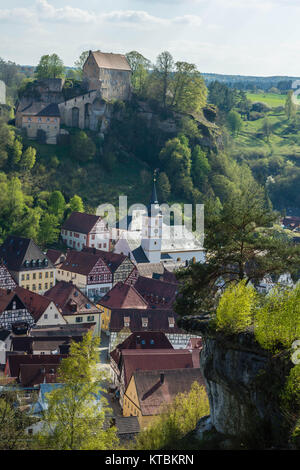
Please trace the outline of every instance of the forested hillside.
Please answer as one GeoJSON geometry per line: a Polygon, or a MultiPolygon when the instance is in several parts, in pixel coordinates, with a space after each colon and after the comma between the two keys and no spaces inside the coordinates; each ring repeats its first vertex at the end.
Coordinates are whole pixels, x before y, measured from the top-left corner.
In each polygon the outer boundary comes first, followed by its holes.
{"type": "MultiPolygon", "coordinates": [[[[214,81],[207,88],[202,75],[193,64],[177,61],[167,52],[160,53],[154,65],[135,50],[126,55],[133,71],[132,79],[133,93],[132,100],[126,103],[118,101],[110,103],[113,110],[109,128],[105,134],[72,128],[67,129],[69,134],[56,145],[47,145],[40,141],[29,141],[24,132],[14,127],[13,109],[2,116],[0,123],[0,209],[1,241],[9,232],[32,237],[44,246],[57,243],[60,224],[71,209],[94,211],[99,204],[106,202],[118,203],[118,195],[127,194],[129,204],[136,202],[147,202],[150,194],[153,170],[159,168],[158,185],[160,202],[182,202],[205,203],[208,211],[217,211],[230,194],[241,191],[243,183],[255,180],[266,189],[265,197],[276,209],[297,211],[299,201],[296,189],[300,178],[299,162],[300,142],[298,112],[294,105],[288,106],[286,91],[273,90],[272,96],[278,97],[278,106],[267,102],[265,97],[257,101],[255,96],[214,81]]],[[[50,72],[45,66],[49,56],[43,56],[34,76],[22,76],[15,64],[0,62],[0,76],[8,86],[9,104],[23,93],[33,91],[37,79],[50,72]]],[[[68,70],[64,91],[70,98],[80,88],[82,68],[86,53],[82,53],[73,70],[68,70]]],[[[58,64],[60,75],[65,75],[65,69],[61,60],[58,64]]]]}

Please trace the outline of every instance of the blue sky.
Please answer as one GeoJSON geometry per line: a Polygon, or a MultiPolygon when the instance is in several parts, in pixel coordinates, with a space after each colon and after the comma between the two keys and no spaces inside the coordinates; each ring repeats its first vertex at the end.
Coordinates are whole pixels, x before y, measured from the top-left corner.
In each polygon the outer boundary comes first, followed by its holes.
{"type": "Polygon", "coordinates": [[[299,34],[300,0],[111,0],[9,0],[0,0],[0,57],[22,64],[36,65],[41,55],[56,52],[63,60],[66,65],[72,65],[83,50],[99,49],[105,52],[114,52],[125,53],[131,50],[138,50],[153,62],[160,51],[167,50],[171,52],[175,60],[185,60],[196,64],[200,71],[230,74],[259,75],[287,75],[300,76],[300,39],[299,34]]]}

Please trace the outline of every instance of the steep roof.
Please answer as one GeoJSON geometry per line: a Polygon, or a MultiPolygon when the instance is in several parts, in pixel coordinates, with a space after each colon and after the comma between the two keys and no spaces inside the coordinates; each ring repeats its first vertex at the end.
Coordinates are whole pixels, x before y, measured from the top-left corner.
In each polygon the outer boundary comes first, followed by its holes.
{"type": "Polygon", "coordinates": [[[26,364],[20,364],[18,376],[19,381],[22,386],[27,387],[32,387],[40,384],[45,382],[48,383],[57,383],[57,371],[59,364],[26,364]]]}
{"type": "Polygon", "coordinates": [[[100,216],[89,214],[78,212],[72,212],[68,219],[66,220],[62,226],[62,229],[73,231],[85,234],[89,233],[95,225],[101,218],[100,216]]]}
{"type": "Polygon", "coordinates": [[[14,298],[15,297],[19,298],[15,291],[12,291],[4,289],[0,289],[0,313],[2,313],[12,301],[14,298]]]}
{"type": "Polygon", "coordinates": [[[23,364],[40,364],[38,365],[47,364],[60,364],[61,360],[68,355],[60,355],[56,354],[46,355],[38,355],[16,354],[9,354],[7,357],[5,374],[14,377],[18,377],[20,365],[23,364]]]}
{"type": "Polygon", "coordinates": [[[149,305],[156,305],[160,308],[171,308],[175,300],[178,288],[177,284],[142,276],[139,276],[137,280],[134,285],[134,287],[140,294],[149,305]]]}
{"type": "Polygon", "coordinates": [[[23,288],[18,285],[15,290],[19,297],[22,301],[33,318],[36,323],[39,320],[49,306],[52,300],[48,298],[23,288]]]}
{"type": "Polygon", "coordinates": [[[164,369],[168,370],[175,369],[180,369],[193,368],[193,364],[192,355],[189,351],[181,349],[164,349],[148,350],[122,350],[122,366],[124,369],[124,375],[125,385],[126,387],[133,373],[138,370],[155,370],[164,369]]]}
{"type": "Polygon", "coordinates": [[[60,269],[87,276],[92,270],[98,261],[102,256],[88,252],[80,251],[71,251],[67,253],[66,258],[60,266],[60,269]]]}
{"type": "MultiPolygon", "coordinates": [[[[118,268],[128,257],[124,255],[116,253],[109,251],[105,251],[94,248],[88,247],[84,247],[81,252],[86,252],[99,255],[103,260],[109,268],[110,269],[113,274],[118,268]]],[[[131,262],[133,269],[135,265],[131,262]]]]}
{"type": "Polygon", "coordinates": [[[52,103],[50,104],[37,113],[37,116],[56,117],[60,117],[60,113],[59,109],[58,104],[54,103],[52,103]]]}
{"type": "Polygon", "coordinates": [[[32,239],[14,236],[8,236],[0,248],[0,257],[4,260],[5,264],[10,271],[41,269],[46,267],[51,268],[55,268],[50,260],[33,241],[32,239]],[[37,260],[41,260],[41,265],[37,266],[37,260]],[[28,267],[23,263],[28,262],[28,267]],[[35,266],[31,265],[34,260],[35,266]]]}
{"type": "Polygon", "coordinates": [[[142,415],[147,416],[156,415],[160,413],[162,406],[169,404],[173,401],[178,393],[185,393],[190,391],[193,383],[196,382],[201,385],[205,386],[203,377],[199,368],[179,368],[176,370],[166,370],[164,367],[157,370],[150,370],[144,371],[140,370],[133,373],[133,377],[135,382],[138,398],[142,415]]]}
{"type": "Polygon", "coordinates": [[[167,333],[183,334],[186,332],[179,328],[176,323],[177,315],[171,310],[157,308],[157,309],[148,308],[143,310],[137,309],[112,309],[109,330],[112,332],[119,332],[124,328],[125,318],[129,320],[129,327],[132,332],[149,331],[160,331],[167,333]],[[142,318],[147,318],[148,322],[147,327],[143,327],[143,322],[142,318]],[[174,326],[170,326],[169,318],[173,321],[174,319],[174,326]]]}
{"type": "Polygon", "coordinates": [[[164,333],[162,332],[140,331],[142,332],[134,332],[114,349],[110,354],[116,363],[118,363],[122,353],[123,349],[145,349],[149,350],[158,349],[173,349],[172,345],[164,333]]]}
{"type": "Polygon", "coordinates": [[[71,315],[100,313],[100,311],[95,304],[90,301],[75,285],[69,282],[64,281],[60,281],[54,286],[44,294],[49,300],[52,299],[56,306],[60,308],[63,315],[71,315]]]}
{"type": "Polygon", "coordinates": [[[138,309],[147,309],[147,302],[143,298],[136,290],[135,288],[130,285],[119,282],[106,294],[99,301],[99,305],[113,309],[127,309],[131,308],[138,309]]]}
{"type": "Polygon", "coordinates": [[[100,51],[90,51],[96,62],[100,69],[101,68],[111,69],[118,70],[131,71],[131,68],[127,60],[125,55],[112,53],[104,53],[100,51]]]}
{"type": "Polygon", "coordinates": [[[17,284],[16,283],[8,270],[4,263],[0,261],[0,288],[3,289],[11,289],[15,288],[17,284]]]}
{"type": "Polygon", "coordinates": [[[63,251],[52,249],[48,249],[46,253],[47,256],[54,265],[59,263],[62,256],[64,257],[66,256],[63,251]]]}

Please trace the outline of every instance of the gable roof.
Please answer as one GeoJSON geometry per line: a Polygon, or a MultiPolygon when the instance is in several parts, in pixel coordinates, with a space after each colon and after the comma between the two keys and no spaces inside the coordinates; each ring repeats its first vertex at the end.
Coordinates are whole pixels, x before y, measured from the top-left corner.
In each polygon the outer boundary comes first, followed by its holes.
{"type": "Polygon", "coordinates": [[[13,300],[16,296],[20,301],[22,303],[23,305],[23,303],[19,297],[16,293],[16,292],[12,290],[0,289],[0,313],[2,313],[13,300]]]}
{"type": "Polygon", "coordinates": [[[90,53],[94,58],[99,68],[111,69],[118,70],[131,71],[131,68],[129,64],[125,55],[112,53],[104,53],[100,51],[90,51],[90,53]]]}
{"type": "MultiPolygon", "coordinates": [[[[87,276],[92,270],[99,260],[102,260],[102,263],[105,264],[100,255],[99,255],[84,251],[74,251],[76,250],[67,252],[66,258],[60,266],[60,269],[87,276]]],[[[108,272],[109,270],[108,266],[107,268],[108,272]]]]}
{"type": "Polygon", "coordinates": [[[199,368],[179,368],[176,370],[167,370],[162,368],[158,370],[136,371],[133,374],[133,378],[135,382],[136,389],[142,415],[147,416],[158,415],[161,411],[161,407],[171,403],[175,398],[178,393],[182,393],[189,392],[193,383],[196,382],[201,385],[205,386],[203,377],[199,368]]]}
{"type": "Polygon", "coordinates": [[[186,334],[186,332],[178,327],[176,321],[178,315],[171,310],[165,309],[155,309],[149,308],[147,309],[112,309],[109,330],[111,332],[120,332],[124,327],[124,318],[129,319],[129,327],[132,332],[151,331],[161,331],[165,333],[186,334]],[[148,317],[148,323],[147,327],[143,327],[143,323],[142,318],[148,317]],[[169,318],[174,319],[174,326],[170,326],[169,318]]]}
{"type": "Polygon", "coordinates": [[[172,345],[164,333],[162,332],[140,331],[142,332],[134,332],[129,336],[113,350],[110,354],[114,361],[118,363],[122,353],[123,349],[145,349],[149,350],[158,349],[173,349],[172,345]]]}
{"type": "Polygon", "coordinates": [[[100,216],[85,213],[77,212],[72,212],[68,219],[66,220],[62,226],[62,229],[73,231],[85,234],[88,234],[99,220],[101,220],[100,216]]]}
{"type": "Polygon", "coordinates": [[[124,380],[126,387],[133,373],[138,370],[152,370],[167,369],[165,370],[180,369],[193,368],[192,354],[188,350],[178,349],[134,350],[127,349],[129,350],[122,350],[121,369],[123,368],[124,372],[124,380]]]}
{"type": "Polygon", "coordinates": [[[25,387],[32,387],[40,384],[45,382],[48,383],[57,383],[57,370],[60,364],[31,364],[25,363],[27,364],[20,364],[18,376],[18,379],[21,385],[25,387]]]}
{"type": "Polygon", "coordinates": [[[64,281],[60,281],[54,286],[44,294],[49,300],[52,299],[56,306],[60,308],[63,315],[94,314],[100,313],[100,309],[97,308],[95,304],[90,301],[75,285],[69,282],[64,281]]]}
{"type": "Polygon", "coordinates": [[[60,364],[61,360],[68,356],[66,355],[53,354],[49,355],[39,355],[17,354],[8,354],[7,358],[5,370],[5,375],[9,375],[11,377],[18,377],[19,373],[19,369],[21,364],[40,364],[38,365],[47,364],[60,364]]]}
{"type": "Polygon", "coordinates": [[[81,251],[99,255],[110,269],[113,274],[123,262],[127,259],[131,262],[133,269],[135,266],[129,259],[127,256],[109,251],[105,251],[94,248],[88,247],[84,247],[81,251]]]}
{"type": "Polygon", "coordinates": [[[19,297],[22,301],[33,318],[36,323],[39,320],[49,306],[51,304],[52,300],[48,298],[23,288],[18,285],[15,290],[19,297]]]}
{"type": "Polygon", "coordinates": [[[135,290],[136,289],[149,305],[159,305],[159,308],[171,308],[175,300],[178,288],[177,284],[142,276],[139,276],[137,280],[134,285],[135,290]]]}
{"type": "Polygon", "coordinates": [[[3,289],[11,289],[15,288],[17,284],[16,283],[8,270],[4,263],[0,261],[0,288],[3,289]]]}
{"type": "Polygon", "coordinates": [[[106,307],[112,309],[127,309],[131,308],[140,309],[147,309],[147,302],[143,298],[136,290],[135,288],[128,284],[118,282],[105,296],[101,298],[98,302],[101,306],[106,307]]]}
{"type": "Polygon", "coordinates": [[[53,264],[49,259],[33,241],[32,239],[21,237],[14,236],[10,235],[12,236],[8,236],[0,248],[0,257],[4,260],[5,264],[10,271],[30,270],[35,269],[50,268],[54,268],[53,264]],[[41,266],[36,265],[32,266],[31,261],[42,260],[41,266]],[[28,266],[23,265],[26,262],[28,262],[28,266]]]}
{"type": "Polygon", "coordinates": [[[63,251],[52,249],[48,249],[46,253],[47,256],[54,265],[59,264],[60,260],[61,256],[62,257],[66,258],[64,257],[66,256],[63,251]]]}

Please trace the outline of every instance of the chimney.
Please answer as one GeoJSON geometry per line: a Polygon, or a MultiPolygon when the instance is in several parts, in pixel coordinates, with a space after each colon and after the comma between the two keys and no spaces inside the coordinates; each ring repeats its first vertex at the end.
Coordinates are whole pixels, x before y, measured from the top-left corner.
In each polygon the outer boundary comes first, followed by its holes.
{"type": "Polygon", "coordinates": [[[164,382],[164,373],[160,373],[160,383],[163,384],[164,382]]]}

